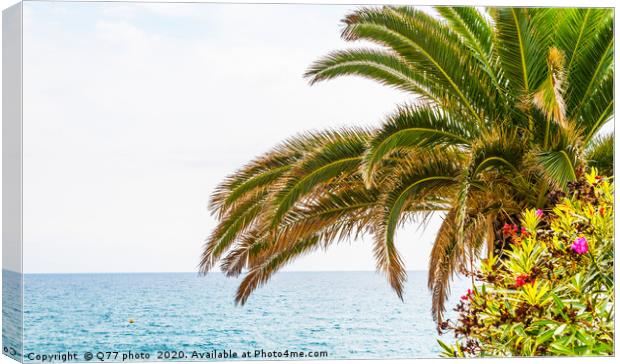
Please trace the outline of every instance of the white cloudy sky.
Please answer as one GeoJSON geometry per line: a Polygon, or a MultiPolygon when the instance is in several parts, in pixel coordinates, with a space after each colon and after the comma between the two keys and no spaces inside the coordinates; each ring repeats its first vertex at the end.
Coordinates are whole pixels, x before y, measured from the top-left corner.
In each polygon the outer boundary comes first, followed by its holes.
{"type": "MultiPolygon", "coordinates": [[[[348,78],[311,86],[301,77],[309,63],[331,50],[350,46],[339,39],[340,19],[352,6],[165,4],[48,3],[25,3],[24,14],[24,266],[25,272],[176,271],[195,271],[203,241],[215,224],[205,208],[211,191],[219,179],[288,136],[306,130],[349,125],[373,125],[397,105],[410,97],[366,80],[348,78]]],[[[287,268],[293,270],[374,270],[371,241],[356,241],[305,257],[287,268]]],[[[399,233],[398,241],[409,269],[424,269],[436,226],[432,224],[423,235],[415,226],[399,233]]]]}

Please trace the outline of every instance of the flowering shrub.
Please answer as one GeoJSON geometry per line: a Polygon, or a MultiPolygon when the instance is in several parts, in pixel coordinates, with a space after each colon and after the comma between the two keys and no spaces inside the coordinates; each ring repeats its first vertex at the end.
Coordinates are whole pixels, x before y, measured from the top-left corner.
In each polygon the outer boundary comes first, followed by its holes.
{"type": "Polygon", "coordinates": [[[492,256],[481,262],[479,270],[471,274],[480,282],[462,296],[456,310],[458,314],[457,322],[448,322],[447,330],[453,332],[458,341],[452,346],[439,341],[443,349],[442,356],[524,356],[547,355],[613,355],[614,317],[613,246],[613,184],[610,179],[597,176],[595,170],[579,181],[572,183],[568,195],[559,197],[559,201],[550,211],[530,210],[523,212],[520,226],[507,224],[502,231],[507,246],[499,256],[492,256]]]}

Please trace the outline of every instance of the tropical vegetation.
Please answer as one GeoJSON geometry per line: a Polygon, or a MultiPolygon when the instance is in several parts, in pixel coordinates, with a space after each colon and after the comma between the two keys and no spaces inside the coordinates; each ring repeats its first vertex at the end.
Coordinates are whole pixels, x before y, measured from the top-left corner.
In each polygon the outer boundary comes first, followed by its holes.
{"type": "Polygon", "coordinates": [[[568,196],[564,197],[549,211],[529,209],[524,212],[519,226],[508,225],[502,230],[503,240],[509,251],[502,261],[493,256],[483,261],[473,275],[480,282],[462,296],[456,310],[459,314],[455,323],[448,322],[447,327],[458,339],[456,344],[448,345],[440,341],[444,356],[465,356],[614,355],[614,234],[613,185],[609,179],[598,176],[594,171],[570,186],[568,196]]]}
{"type": "Polygon", "coordinates": [[[229,276],[244,275],[237,292],[236,302],[244,304],[253,291],[296,257],[340,241],[365,236],[372,237],[377,266],[401,300],[407,272],[396,245],[395,233],[402,224],[422,223],[435,213],[444,216],[430,255],[428,285],[433,295],[433,317],[441,325],[452,275],[472,269],[480,257],[499,260],[509,256],[503,249],[504,238],[498,233],[505,224],[517,224],[522,210],[534,208],[549,209],[552,190],[565,190],[587,166],[596,166],[602,174],[613,172],[613,135],[600,135],[600,130],[613,116],[613,9],[437,7],[431,12],[408,6],[362,7],[343,18],[342,38],[348,41],[363,41],[367,46],[332,52],[311,65],[305,75],[311,84],[353,74],[411,94],[411,103],[399,106],[373,129],[357,127],[303,133],[286,140],[225,178],[213,193],[209,207],[219,222],[205,244],[199,268],[205,274],[217,265],[229,276]]]}

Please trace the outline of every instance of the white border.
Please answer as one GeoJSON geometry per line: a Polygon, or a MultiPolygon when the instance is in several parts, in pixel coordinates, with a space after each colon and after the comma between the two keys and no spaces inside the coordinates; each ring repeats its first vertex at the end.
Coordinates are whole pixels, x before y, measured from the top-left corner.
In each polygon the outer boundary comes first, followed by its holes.
{"type": "MultiPolygon", "coordinates": [[[[294,3],[339,4],[399,4],[422,5],[456,5],[497,6],[546,7],[616,7],[617,2],[612,0],[523,0],[517,1],[495,0],[487,0],[478,2],[457,0],[446,1],[440,0],[373,0],[331,0],[305,0],[290,0],[286,1],[276,0],[252,0],[234,1],[228,0],[210,1],[152,0],[148,1],[142,0],[135,0],[131,2],[190,2],[207,3],[211,2],[224,3],[294,3]]],[[[498,361],[502,363],[547,363],[560,363],[564,364],[581,362],[586,363],[607,363],[616,362],[614,357],[604,358],[572,357],[568,358],[554,357],[545,357],[543,358],[506,358],[466,359],[468,363],[492,363],[498,361]]],[[[437,359],[390,359],[388,360],[313,360],[312,363],[322,364],[353,363],[373,364],[382,363],[406,363],[412,361],[419,364],[428,363],[437,363],[437,359]]],[[[15,0],[0,0],[0,11],[20,2],[15,0]]],[[[0,364],[16,363],[15,361],[3,355],[0,355],[0,364]]],[[[252,361],[240,363],[274,364],[274,361],[252,361]]],[[[615,59],[618,59],[618,42],[616,37],[615,52],[615,59]]],[[[614,155],[616,161],[620,160],[618,148],[616,148],[614,155]]],[[[618,94],[618,80],[616,75],[615,86],[615,93],[618,94]]],[[[620,217],[616,214],[615,225],[619,226],[620,217]]],[[[102,2],[102,0],[80,0],[84,2],[102,2]]],[[[298,363],[301,361],[278,361],[284,363],[298,363]]],[[[124,2],[121,0],[104,0],[110,2],[124,2]]],[[[618,341],[615,345],[615,351],[618,352],[618,341]]],[[[162,362],[143,362],[149,364],[162,362]]],[[[61,2],[64,0],[48,0],[61,2]]],[[[1,31],[1,16],[0,18],[0,33],[1,31]]],[[[618,294],[616,289],[616,302],[618,294]]],[[[616,230],[616,242],[618,235],[616,230]]],[[[0,84],[2,79],[0,75],[0,84]]]]}

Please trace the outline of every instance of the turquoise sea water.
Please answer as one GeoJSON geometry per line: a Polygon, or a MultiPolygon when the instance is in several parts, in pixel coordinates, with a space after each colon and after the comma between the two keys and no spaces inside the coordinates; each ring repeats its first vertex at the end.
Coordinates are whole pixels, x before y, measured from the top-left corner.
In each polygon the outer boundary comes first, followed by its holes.
{"type": "MultiPolygon", "coordinates": [[[[236,306],[233,299],[238,280],[227,278],[217,272],[204,278],[192,273],[91,274],[27,274],[24,278],[24,336],[23,351],[27,361],[37,354],[52,354],[60,352],[77,352],[77,361],[84,361],[83,354],[90,351],[96,357],[98,352],[149,353],[149,361],[182,356],[184,360],[213,360],[211,356],[229,350],[239,354],[250,351],[253,359],[267,359],[271,357],[255,357],[255,350],[285,352],[324,353],[322,359],[405,358],[434,357],[438,355],[437,335],[430,313],[430,295],[426,286],[426,272],[410,272],[404,302],[400,301],[390,289],[384,277],[374,272],[284,272],[276,275],[270,283],[256,291],[245,306],[236,306]],[[203,357],[191,357],[202,352],[203,357]]],[[[466,287],[466,282],[456,282],[453,286],[454,296],[458,296],[466,287]]],[[[105,361],[120,361],[122,357],[110,357],[106,354],[105,361]]],[[[275,359],[293,359],[276,355],[275,359]]]]}

